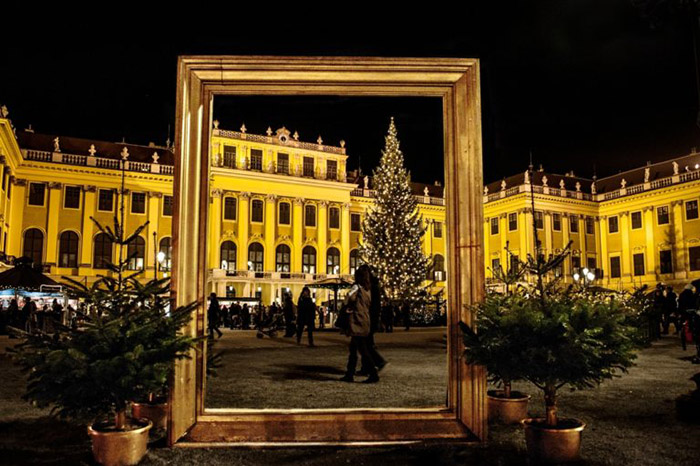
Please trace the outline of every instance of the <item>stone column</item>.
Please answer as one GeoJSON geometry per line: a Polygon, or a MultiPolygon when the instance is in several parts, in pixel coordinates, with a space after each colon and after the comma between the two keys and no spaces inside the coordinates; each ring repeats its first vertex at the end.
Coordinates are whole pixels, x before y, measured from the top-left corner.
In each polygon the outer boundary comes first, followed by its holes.
{"type": "Polygon", "coordinates": [[[265,200],[264,235],[265,252],[264,259],[264,271],[275,271],[275,267],[276,253],[275,249],[276,223],[276,202],[277,196],[272,194],[267,195],[265,200]]]}
{"type": "Polygon", "coordinates": [[[341,274],[349,273],[350,239],[350,203],[343,203],[341,211],[341,274]]]}
{"type": "Polygon", "coordinates": [[[609,257],[608,258],[607,239],[607,216],[597,217],[595,222],[600,242],[600,253],[599,266],[604,272],[605,280],[604,278],[605,283],[609,283],[611,271],[609,257]]]}
{"type": "Polygon", "coordinates": [[[317,252],[317,273],[325,274],[327,267],[326,261],[327,253],[327,246],[328,228],[327,215],[328,201],[320,201],[318,205],[317,242],[318,249],[317,252]]]}
{"type": "Polygon", "coordinates": [[[57,249],[58,245],[58,220],[61,210],[61,197],[63,184],[56,182],[51,182],[49,185],[47,211],[47,223],[46,246],[45,265],[56,266],[58,253],[57,249]]]}
{"type": "Polygon", "coordinates": [[[552,213],[546,210],[543,214],[544,230],[545,235],[544,247],[546,251],[546,255],[553,254],[554,249],[553,240],[553,228],[552,213]]]}
{"type": "Polygon", "coordinates": [[[94,224],[91,218],[94,216],[96,199],[96,186],[83,186],[83,194],[82,229],[79,265],[79,275],[92,275],[92,258],[93,246],[94,224]]]}
{"type": "Polygon", "coordinates": [[[149,222],[147,232],[146,244],[150,244],[151,246],[147,248],[147,253],[145,259],[146,270],[153,270],[153,277],[155,277],[157,272],[156,255],[158,251],[158,246],[160,238],[158,236],[158,227],[160,215],[160,205],[159,200],[163,197],[162,193],[149,191],[147,194],[148,200],[148,209],[147,213],[149,222]]]}
{"type": "Polygon", "coordinates": [[[432,253],[432,240],[433,226],[434,220],[430,219],[425,219],[426,230],[421,242],[422,246],[423,253],[429,257],[432,253]]]}
{"type": "Polygon", "coordinates": [[[685,245],[684,232],[684,225],[683,204],[683,200],[677,200],[672,202],[672,208],[671,227],[673,230],[673,237],[674,241],[673,248],[675,251],[675,257],[676,263],[674,269],[674,277],[678,279],[685,279],[688,275],[688,266],[687,253],[685,245]]]}
{"type": "Polygon", "coordinates": [[[587,245],[587,239],[585,229],[585,220],[583,215],[577,215],[576,220],[578,228],[578,235],[580,247],[581,255],[581,268],[588,268],[587,245]]]}
{"type": "Polygon", "coordinates": [[[222,201],[223,190],[216,188],[211,191],[211,198],[209,216],[209,222],[208,229],[209,233],[208,238],[208,260],[209,268],[214,269],[220,268],[219,252],[221,233],[222,201]]]}
{"type": "Polygon", "coordinates": [[[302,198],[296,198],[293,202],[293,212],[292,225],[293,233],[292,268],[292,273],[301,273],[302,269],[303,230],[304,229],[303,222],[303,208],[305,200],[302,198]]]}
{"type": "MultiPolygon", "coordinates": [[[[524,261],[530,248],[530,244],[529,239],[531,235],[530,231],[532,227],[531,220],[530,222],[531,216],[528,207],[519,211],[518,216],[519,240],[520,259],[524,261]]],[[[508,269],[508,265],[504,262],[503,265],[504,271],[508,269]]],[[[502,242],[502,245],[505,245],[505,237],[502,242]]],[[[505,251],[503,257],[507,258],[505,251]]]]}
{"type": "Polygon", "coordinates": [[[8,233],[11,233],[7,242],[7,254],[19,257],[22,255],[21,249],[23,229],[23,216],[26,199],[27,179],[17,179],[13,178],[11,182],[13,185],[11,194],[9,224],[8,233]]]}
{"type": "Polygon", "coordinates": [[[621,237],[621,269],[622,267],[621,276],[623,282],[628,281],[632,281],[634,276],[631,264],[631,254],[629,238],[629,212],[625,211],[620,213],[619,217],[620,219],[620,225],[619,225],[621,237]]]}
{"type": "Polygon", "coordinates": [[[653,206],[646,206],[643,210],[643,218],[645,234],[646,270],[646,274],[652,274],[655,278],[657,270],[656,264],[658,255],[656,250],[654,238],[654,210],[653,206]]]}
{"type": "Polygon", "coordinates": [[[493,277],[494,276],[491,262],[490,249],[490,240],[488,232],[488,227],[490,219],[485,216],[483,224],[483,244],[484,262],[485,272],[493,277]]]}
{"type": "Polygon", "coordinates": [[[239,205],[237,221],[238,225],[238,232],[237,236],[238,240],[237,247],[237,266],[238,270],[248,270],[248,246],[249,224],[249,215],[250,193],[246,192],[241,192],[238,197],[238,203],[239,205]]]}
{"type": "MultiPolygon", "coordinates": [[[[569,243],[570,239],[570,234],[569,213],[562,213],[561,219],[562,239],[562,249],[569,243]]],[[[562,263],[563,267],[563,273],[565,281],[571,281],[573,280],[572,276],[573,272],[572,260],[570,256],[569,258],[562,263]]]]}

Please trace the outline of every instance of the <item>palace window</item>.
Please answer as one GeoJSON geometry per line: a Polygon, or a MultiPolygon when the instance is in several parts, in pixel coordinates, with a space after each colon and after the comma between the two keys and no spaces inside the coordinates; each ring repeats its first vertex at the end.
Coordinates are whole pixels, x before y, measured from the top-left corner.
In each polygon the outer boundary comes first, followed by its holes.
{"type": "Polygon", "coordinates": [[[509,231],[513,231],[517,230],[518,226],[517,217],[517,213],[509,213],[508,215],[508,219],[509,231]]]}
{"type": "Polygon", "coordinates": [[[519,270],[520,268],[520,264],[518,255],[512,254],[510,256],[510,270],[519,270]]]}
{"type": "Polygon", "coordinates": [[[669,223],[669,210],[668,206],[659,206],[661,207],[657,207],[657,221],[658,225],[664,225],[669,223]]]}
{"type": "Polygon", "coordinates": [[[689,247],[689,267],[690,271],[700,271],[700,246],[689,247]]]}
{"type": "Polygon", "coordinates": [[[327,267],[326,274],[340,274],[340,252],[336,247],[332,247],[327,250],[327,267]]]}
{"type": "Polygon", "coordinates": [[[543,229],[544,227],[544,222],[543,215],[542,211],[535,211],[534,214],[535,225],[537,229],[543,229]]]}
{"type": "Polygon", "coordinates": [[[46,185],[42,183],[30,183],[29,189],[29,193],[28,204],[35,206],[43,206],[44,204],[46,185]]]}
{"type": "Polygon", "coordinates": [[[41,264],[43,259],[43,244],[44,236],[40,229],[32,228],[26,231],[24,235],[23,256],[27,257],[33,260],[34,264],[41,264]]]}
{"type": "Polygon", "coordinates": [[[673,273],[672,252],[671,250],[663,250],[659,252],[660,274],[668,274],[673,273]]]}
{"type": "Polygon", "coordinates": [[[693,200],[685,202],[686,220],[691,220],[698,219],[698,201],[696,200],[693,200]]]}
{"type": "Polygon", "coordinates": [[[251,204],[251,222],[263,222],[263,201],[258,199],[254,199],[251,204]]]}
{"type": "Polygon", "coordinates": [[[163,198],[163,216],[171,217],[173,214],[173,196],[168,195],[164,195],[163,198]]]}
{"type": "Polygon", "coordinates": [[[250,154],[250,169],[253,170],[262,171],[263,161],[263,154],[262,150],[256,149],[251,149],[250,154]]]}
{"type": "Polygon", "coordinates": [[[586,230],[586,234],[590,235],[594,235],[594,219],[590,217],[587,217],[585,221],[586,230]]]}
{"type": "Polygon", "coordinates": [[[570,227],[570,232],[573,233],[578,233],[579,231],[579,219],[578,215],[572,215],[569,217],[570,227]]]}
{"type": "Polygon", "coordinates": [[[356,213],[351,213],[351,231],[358,232],[362,231],[361,230],[361,215],[356,213]]]}
{"type": "Polygon", "coordinates": [[[108,189],[100,189],[98,195],[98,210],[100,211],[113,212],[114,196],[114,190],[108,189]]]}
{"type": "Polygon", "coordinates": [[[314,175],[314,158],[312,157],[305,157],[307,156],[303,157],[303,176],[308,177],[313,177],[314,175]]]}
{"type": "Polygon", "coordinates": [[[69,231],[65,231],[60,235],[59,244],[59,267],[69,267],[74,268],[78,266],[77,260],[78,254],[78,236],[75,232],[69,231]]]}
{"type": "Polygon", "coordinates": [[[237,260],[237,248],[235,243],[231,241],[226,241],[221,244],[220,249],[220,269],[227,270],[231,271],[236,270],[237,260]]]}
{"type": "Polygon", "coordinates": [[[337,161],[333,160],[327,160],[327,169],[326,178],[329,180],[336,180],[337,178],[337,161]]]}
{"type": "Polygon", "coordinates": [[[289,174],[289,155],[284,153],[278,153],[277,158],[277,165],[276,170],[278,174],[289,174]]]}
{"type": "Polygon", "coordinates": [[[162,253],[163,257],[163,260],[159,262],[159,269],[162,271],[170,271],[171,267],[172,254],[171,239],[170,237],[165,237],[160,240],[159,246],[159,253],[162,253]]]}
{"type": "Polygon", "coordinates": [[[490,220],[490,231],[491,235],[497,235],[499,232],[499,218],[497,217],[492,217],[490,220]]]}
{"type": "Polygon", "coordinates": [[[339,229],[340,227],[340,209],[336,207],[331,207],[329,210],[329,226],[330,228],[339,229]]]}
{"type": "Polygon", "coordinates": [[[224,220],[236,220],[236,202],[237,204],[236,198],[232,197],[224,197],[224,220]]]}
{"type": "Polygon", "coordinates": [[[359,267],[360,263],[359,251],[357,249],[353,249],[350,253],[350,274],[353,275],[358,267],[359,267]]]}
{"type": "Polygon", "coordinates": [[[144,268],[145,250],[145,240],[141,236],[137,236],[132,242],[128,244],[127,249],[128,264],[127,265],[128,270],[141,270],[144,268]]]}
{"type": "Polygon", "coordinates": [[[587,267],[591,270],[593,270],[597,268],[597,264],[596,259],[595,257],[588,257],[587,260],[587,267]]]}
{"type": "Polygon", "coordinates": [[[554,231],[561,231],[561,215],[558,213],[553,213],[552,216],[552,227],[554,231]]]}
{"type": "Polygon", "coordinates": [[[580,256],[572,256],[571,258],[572,270],[574,271],[578,271],[581,267],[581,260],[580,256]]]}
{"type": "Polygon", "coordinates": [[[64,208],[79,209],[80,207],[81,188],[76,186],[66,186],[64,192],[64,208]]]}
{"type": "Polygon", "coordinates": [[[434,237],[437,238],[442,238],[443,234],[443,223],[438,221],[434,221],[433,224],[434,237]]]}
{"type": "Polygon", "coordinates": [[[491,268],[492,276],[496,276],[501,270],[500,258],[493,258],[491,264],[491,268]]]}
{"type": "Polygon", "coordinates": [[[621,275],[620,258],[619,256],[612,256],[614,257],[610,257],[610,277],[613,278],[620,278],[621,275]]]}
{"type": "Polygon", "coordinates": [[[311,246],[305,246],[302,251],[302,273],[315,274],[316,272],[316,250],[311,246]]]}
{"type": "Polygon", "coordinates": [[[445,264],[444,257],[438,254],[434,256],[433,268],[434,272],[434,281],[445,281],[445,264]]]}
{"type": "Polygon", "coordinates": [[[315,206],[311,205],[306,205],[305,208],[305,226],[308,227],[315,227],[316,225],[316,210],[315,206]]]}
{"type": "Polygon", "coordinates": [[[289,246],[282,244],[276,247],[276,272],[290,272],[290,263],[291,251],[289,246]]]}
{"type": "Polygon", "coordinates": [[[106,234],[100,233],[94,237],[93,260],[93,267],[96,269],[104,269],[108,268],[108,264],[112,262],[112,257],[113,243],[106,234]]]}
{"type": "Polygon", "coordinates": [[[2,190],[5,191],[7,186],[8,176],[8,169],[3,165],[4,166],[0,166],[0,169],[2,169],[2,190]]]}
{"type": "Polygon", "coordinates": [[[132,193],[131,198],[131,214],[144,214],[146,210],[145,202],[146,198],[145,193],[132,193]]]}
{"type": "Polygon", "coordinates": [[[250,245],[248,252],[249,270],[252,270],[256,272],[262,272],[264,269],[264,250],[263,246],[259,243],[255,242],[250,245]]]}
{"type": "Polygon", "coordinates": [[[644,253],[639,253],[637,254],[633,254],[633,260],[634,276],[642,276],[645,274],[644,253]]]}
{"type": "Polygon", "coordinates": [[[612,216],[608,218],[608,226],[609,232],[610,234],[617,233],[619,232],[618,217],[616,216],[612,216]]]}
{"type": "Polygon", "coordinates": [[[286,202],[279,202],[279,218],[278,223],[282,225],[290,225],[291,221],[291,208],[290,203],[286,202]]]}
{"type": "Polygon", "coordinates": [[[223,166],[229,168],[236,168],[236,146],[224,145],[223,160],[223,166]]]}
{"type": "Polygon", "coordinates": [[[634,229],[641,229],[642,227],[642,212],[640,211],[635,211],[637,212],[633,212],[630,214],[631,220],[631,228],[634,229]]]}

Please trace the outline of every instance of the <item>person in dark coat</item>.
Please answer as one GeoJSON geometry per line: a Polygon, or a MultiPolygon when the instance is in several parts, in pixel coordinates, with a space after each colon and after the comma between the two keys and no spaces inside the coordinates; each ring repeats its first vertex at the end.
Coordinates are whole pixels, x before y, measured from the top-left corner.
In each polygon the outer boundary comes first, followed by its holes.
{"type": "Polygon", "coordinates": [[[10,325],[16,328],[23,328],[20,323],[20,313],[17,301],[14,297],[10,302],[8,309],[8,314],[10,322],[10,325]]]}
{"type": "Polygon", "coordinates": [[[677,322],[674,325],[677,334],[678,328],[677,321],[674,321],[677,311],[677,296],[672,287],[667,285],[665,296],[664,297],[663,318],[662,322],[663,334],[668,334],[671,322],[677,322]]]}
{"type": "Polygon", "coordinates": [[[313,335],[314,323],[316,312],[316,306],[311,297],[311,293],[309,287],[304,287],[298,300],[297,307],[297,344],[301,344],[301,338],[305,327],[307,328],[308,334],[309,346],[311,347],[315,346],[313,342],[313,335]]]}
{"type": "Polygon", "coordinates": [[[357,353],[359,352],[362,359],[362,365],[367,369],[369,377],[362,383],[375,383],[379,381],[378,373],[369,346],[368,338],[370,331],[370,309],[372,300],[371,281],[368,269],[358,268],[355,272],[355,284],[346,297],[346,301],[344,306],[348,313],[348,325],[344,332],[350,337],[349,354],[345,375],[339,380],[353,383],[357,361],[357,353]]]}
{"type": "MultiPolygon", "coordinates": [[[[374,339],[374,334],[378,331],[382,309],[381,302],[381,292],[379,280],[371,271],[371,269],[366,264],[359,267],[361,268],[365,267],[370,277],[371,291],[371,302],[369,310],[370,324],[370,331],[368,337],[368,348],[378,372],[382,370],[386,366],[387,362],[378,351],[374,339]]],[[[360,375],[365,375],[370,373],[363,365],[358,373],[360,375]]]]}
{"type": "Polygon", "coordinates": [[[693,292],[693,285],[688,284],[680,294],[678,300],[678,314],[679,312],[678,322],[681,330],[680,332],[682,349],[685,351],[687,348],[687,343],[684,328],[690,325],[690,312],[695,309],[695,296],[693,292]]]}
{"type": "Polygon", "coordinates": [[[665,301],[663,285],[659,283],[653,293],[653,302],[651,312],[649,316],[650,332],[650,336],[652,339],[656,339],[660,338],[660,326],[665,307],[665,301]]]}
{"type": "Polygon", "coordinates": [[[216,330],[219,338],[222,336],[222,332],[218,328],[220,324],[220,306],[217,297],[216,293],[211,292],[210,297],[210,301],[208,310],[207,314],[209,335],[212,339],[216,330]]]}

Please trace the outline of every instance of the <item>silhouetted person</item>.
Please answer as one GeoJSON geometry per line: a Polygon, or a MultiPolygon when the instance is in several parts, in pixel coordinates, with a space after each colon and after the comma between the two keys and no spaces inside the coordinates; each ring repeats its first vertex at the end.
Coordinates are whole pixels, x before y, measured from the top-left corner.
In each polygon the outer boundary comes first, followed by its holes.
{"type": "Polygon", "coordinates": [[[370,331],[370,308],[372,299],[371,286],[371,281],[368,269],[358,268],[355,272],[355,284],[347,295],[345,306],[349,316],[346,334],[351,337],[349,348],[349,355],[345,375],[339,380],[353,383],[357,361],[357,353],[359,352],[362,359],[362,365],[367,369],[369,377],[363,383],[374,383],[379,381],[375,362],[372,358],[368,338],[370,331]]]}
{"type": "Polygon", "coordinates": [[[685,351],[687,347],[687,342],[685,329],[690,327],[690,320],[691,316],[689,313],[695,309],[696,305],[696,299],[693,290],[693,285],[688,284],[680,294],[678,300],[678,310],[679,316],[678,320],[681,331],[680,332],[682,349],[685,351]]]}
{"type": "MultiPolygon", "coordinates": [[[[669,326],[675,317],[677,312],[677,296],[672,287],[668,286],[666,289],[663,311],[663,320],[662,322],[663,334],[669,334],[669,326]]],[[[676,323],[674,324],[676,332],[678,331],[678,324],[676,323]]]]}
{"type": "MultiPolygon", "coordinates": [[[[386,366],[387,362],[378,351],[374,339],[374,334],[378,331],[381,312],[381,292],[379,279],[372,274],[368,265],[363,265],[359,268],[365,267],[370,277],[371,291],[371,302],[369,310],[370,326],[370,331],[367,338],[368,342],[368,348],[378,372],[386,366]]],[[[363,364],[359,373],[365,375],[370,373],[363,364]]]]}
{"type": "Polygon", "coordinates": [[[297,344],[301,344],[301,337],[306,326],[308,333],[309,346],[314,346],[313,339],[314,322],[316,311],[316,307],[311,297],[310,289],[308,287],[304,287],[298,300],[297,307],[297,344]]]}
{"type": "Polygon", "coordinates": [[[216,293],[211,292],[210,297],[210,302],[207,314],[208,320],[208,324],[209,336],[213,338],[215,332],[217,332],[219,339],[222,335],[222,333],[218,328],[220,324],[219,320],[220,318],[220,306],[217,297],[216,293]]]}

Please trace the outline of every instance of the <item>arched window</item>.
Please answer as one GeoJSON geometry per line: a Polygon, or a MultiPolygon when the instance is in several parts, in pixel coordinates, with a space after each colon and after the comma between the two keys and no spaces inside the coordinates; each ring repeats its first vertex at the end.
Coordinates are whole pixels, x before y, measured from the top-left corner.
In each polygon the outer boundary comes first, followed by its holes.
{"type": "Polygon", "coordinates": [[[302,272],[305,273],[316,274],[316,250],[311,246],[306,246],[302,251],[302,272]]]}
{"type": "Polygon", "coordinates": [[[97,269],[106,269],[108,264],[112,262],[112,256],[113,246],[112,242],[106,234],[102,233],[96,235],[94,240],[93,261],[93,267],[97,269]]]}
{"type": "Polygon", "coordinates": [[[220,261],[221,269],[233,271],[236,270],[237,253],[237,249],[236,244],[231,241],[226,241],[221,244],[220,251],[220,261]]]}
{"type": "Polygon", "coordinates": [[[262,272],[264,269],[264,247],[258,242],[250,244],[248,253],[249,269],[257,272],[262,272]]]}
{"type": "Polygon", "coordinates": [[[145,250],[145,241],[141,236],[137,236],[132,242],[128,244],[127,249],[128,264],[127,265],[128,270],[141,270],[144,268],[145,250]]]}
{"type": "Polygon", "coordinates": [[[438,254],[434,256],[433,268],[434,270],[434,277],[435,281],[445,281],[445,268],[444,257],[438,254]]]}
{"type": "Polygon", "coordinates": [[[24,238],[23,256],[31,258],[35,264],[41,264],[43,259],[43,246],[44,234],[38,229],[32,228],[25,231],[24,238]]]}
{"type": "Polygon", "coordinates": [[[361,265],[359,253],[358,249],[353,249],[350,253],[350,274],[354,275],[355,272],[357,268],[361,265]]]}
{"type": "Polygon", "coordinates": [[[59,267],[67,267],[74,268],[78,266],[78,236],[75,232],[69,231],[65,231],[60,235],[59,244],[59,267]]]}
{"type": "Polygon", "coordinates": [[[276,272],[290,272],[290,261],[291,251],[288,245],[280,244],[276,249],[276,272]]]}
{"type": "Polygon", "coordinates": [[[326,274],[340,274],[340,251],[334,247],[330,247],[327,252],[327,267],[326,274]]]}
{"type": "Polygon", "coordinates": [[[159,264],[159,269],[162,271],[170,271],[171,267],[171,257],[172,253],[171,242],[171,237],[165,237],[160,240],[159,246],[159,258],[158,256],[159,264]]]}

